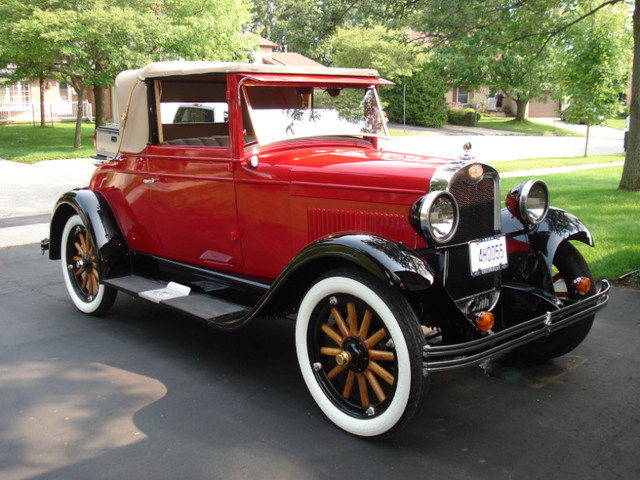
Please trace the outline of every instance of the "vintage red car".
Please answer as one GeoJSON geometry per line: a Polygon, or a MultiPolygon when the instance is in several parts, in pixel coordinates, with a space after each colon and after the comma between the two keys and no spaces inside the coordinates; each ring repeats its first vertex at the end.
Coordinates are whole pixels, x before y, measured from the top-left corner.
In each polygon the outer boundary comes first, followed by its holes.
{"type": "Polygon", "coordinates": [[[64,282],[77,309],[96,316],[107,311],[120,291],[199,318],[218,330],[237,330],[253,320],[284,316],[294,317],[297,355],[303,379],[318,406],[338,427],[359,436],[384,436],[407,424],[421,404],[428,374],[476,364],[510,350],[541,360],[566,354],[588,335],[596,311],[607,303],[608,282],[597,289],[587,264],[570,241],[594,244],[588,228],[574,215],[549,206],[547,186],[535,179],[514,187],[501,208],[499,175],[493,167],[476,162],[469,155],[453,160],[383,151],[377,143],[387,132],[377,87],[388,83],[373,70],[280,67],[226,63],[153,63],[117,76],[117,95],[122,114],[119,153],[96,170],[88,187],[63,194],[54,209],[50,231],[50,259],[61,259],[64,282]]]}

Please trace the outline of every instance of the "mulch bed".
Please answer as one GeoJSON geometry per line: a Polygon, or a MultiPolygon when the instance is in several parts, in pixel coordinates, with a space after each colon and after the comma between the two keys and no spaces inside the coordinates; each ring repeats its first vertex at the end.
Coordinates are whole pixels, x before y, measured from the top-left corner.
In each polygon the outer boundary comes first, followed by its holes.
{"type": "Polygon", "coordinates": [[[611,281],[612,286],[629,289],[640,290],[640,270],[636,270],[638,271],[631,272],[611,281]]]}

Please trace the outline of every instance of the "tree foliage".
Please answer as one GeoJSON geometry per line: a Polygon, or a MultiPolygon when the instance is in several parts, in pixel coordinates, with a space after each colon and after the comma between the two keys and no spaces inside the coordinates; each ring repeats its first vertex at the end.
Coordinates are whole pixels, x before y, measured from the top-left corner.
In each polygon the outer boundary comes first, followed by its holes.
{"type": "Polygon", "coordinates": [[[625,7],[617,6],[606,11],[601,11],[569,29],[559,44],[557,81],[560,92],[570,106],[564,113],[565,120],[574,123],[583,123],[587,125],[587,135],[585,145],[585,157],[588,152],[589,131],[591,126],[601,123],[602,119],[614,115],[620,104],[619,96],[621,92],[625,92],[629,70],[630,52],[627,47],[630,39],[630,32],[627,26],[625,7]]]}
{"type": "Polygon", "coordinates": [[[384,77],[397,82],[396,86],[383,88],[382,101],[386,104],[391,121],[431,127],[438,127],[446,123],[447,117],[444,95],[447,89],[442,69],[427,63],[427,56],[422,45],[413,41],[406,33],[399,30],[391,30],[382,26],[339,28],[329,38],[324,45],[328,62],[335,67],[374,68],[384,77]]]}
{"type": "Polygon", "coordinates": [[[424,9],[415,13],[411,21],[415,29],[423,33],[423,38],[438,52],[438,61],[446,67],[451,82],[462,86],[475,87],[484,84],[501,90],[517,104],[516,120],[523,120],[529,102],[548,93],[553,82],[552,59],[553,40],[559,27],[559,18],[568,21],[576,16],[570,3],[556,0],[531,0],[524,2],[515,2],[508,0],[432,0],[424,9]],[[451,15],[452,10],[456,10],[456,15],[451,15]]]}
{"type": "MultiPolygon", "coordinates": [[[[88,86],[103,87],[112,84],[116,74],[125,69],[136,67],[153,60],[179,59],[236,60],[246,58],[251,40],[242,34],[244,24],[249,20],[249,9],[243,1],[233,0],[160,0],[154,3],[143,0],[6,0],[0,8],[4,20],[0,29],[0,66],[14,65],[14,79],[32,78],[35,73],[45,72],[72,86],[80,100],[88,86]]],[[[77,119],[75,145],[80,147],[80,128],[83,109],[79,106],[77,119]]]]}
{"type": "Polygon", "coordinates": [[[248,0],[157,0],[153,6],[157,21],[152,32],[153,41],[152,56],[154,60],[174,60],[179,59],[217,61],[246,61],[253,46],[253,40],[242,33],[251,18],[248,0]]]}
{"type": "MultiPolygon", "coordinates": [[[[563,38],[570,37],[572,28],[617,5],[629,5],[629,0],[394,0],[393,5],[401,7],[413,29],[424,33],[424,37],[434,49],[442,47],[444,53],[449,47],[460,63],[448,62],[451,67],[450,79],[460,82],[476,82],[478,77],[489,79],[494,87],[501,87],[508,93],[515,92],[522,103],[535,96],[537,87],[546,85],[551,91],[556,79],[553,75],[536,77],[539,68],[545,68],[554,62],[551,50],[563,44],[563,38]],[[507,72],[515,73],[519,69],[519,78],[508,81],[507,72]],[[539,62],[548,54],[550,62],[539,62]],[[500,62],[490,61],[500,57],[500,62]]],[[[631,105],[631,127],[627,152],[620,188],[640,190],[640,119],[640,102],[640,0],[634,0],[633,45],[634,54],[631,105]]],[[[606,43],[610,37],[605,31],[600,31],[601,39],[606,43]]]]}
{"type": "Polygon", "coordinates": [[[340,28],[344,28],[356,26],[367,27],[382,23],[379,12],[384,8],[385,2],[381,0],[334,0],[330,2],[313,0],[253,0],[252,19],[253,31],[285,48],[302,54],[321,62],[325,62],[325,53],[323,49],[323,43],[340,28]]]}
{"type": "Polygon", "coordinates": [[[424,49],[414,42],[404,33],[398,30],[390,30],[382,26],[365,27],[339,28],[334,34],[329,37],[325,44],[326,57],[330,65],[338,67],[374,68],[383,76],[392,80],[410,75],[424,63],[426,59],[424,49]]]}

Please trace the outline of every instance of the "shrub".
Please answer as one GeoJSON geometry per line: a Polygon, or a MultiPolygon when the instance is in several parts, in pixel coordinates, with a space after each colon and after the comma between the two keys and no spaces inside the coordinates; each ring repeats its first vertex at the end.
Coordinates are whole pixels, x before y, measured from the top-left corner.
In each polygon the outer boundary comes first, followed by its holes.
{"type": "MultiPolygon", "coordinates": [[[[448,112],[448,124],[467,126],[475,126],[477,122],[476,113],[474,109],[469,108],[462,110],[450,109],[448,112]]],[[[481,116],[479,112],[477,115],[478,119],[481,116]]]]}
{"type": "Polygon", "coordinates": [[[448,88],[444,80],[443,71],[435,65],[426,64],[411,76],[400,77],[394,87],[385,87],[382,91],[382,97],[386,103],[390,121],[402,124],[404,119],[409,124],[435,128],[439,128],[447,122],[447,113],[444,95],[448,88]],[[406,85],[406,110],[403,109],[403,94],[406,85]]]}

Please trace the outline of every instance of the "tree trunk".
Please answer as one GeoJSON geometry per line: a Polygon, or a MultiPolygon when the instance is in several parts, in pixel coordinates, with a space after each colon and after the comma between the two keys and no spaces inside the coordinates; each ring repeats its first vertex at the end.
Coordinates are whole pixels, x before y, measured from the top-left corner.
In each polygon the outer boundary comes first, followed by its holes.
{"type": "Polygon", "coordinates": [[[587,157],[588,155],[588,149],[590,130],[590,124],[587,124],[586,135],[585,144],[584,157],[587,157]]]}
{"type": "Polygon", "coordinates": [[[95,84],[93,87],[95,102],[95,127],[102,126],[106,125],[104,102],[104,88],[95,84]]]}
{"type": "Polygon", "coordinates": [[[640,0],[635,0],[635,10],[633,18],[634,55],[632,75],[632,86],[630,112],[631,116],[631,122],[627,142],[627,151],[621,180],[618,188],[622,190],[640,190],[640,0]]]}
{"type": "Polygon", "coordinates": [[[46,121],[45,114],[46,116],[45,107],[44,97],[45,83],[45,79],[44,75],[40,75],[39,80],[39,86],[40,118],[40,127],[45,129],[46,125],[46,121]]]}
{"type": "Polygon", "coordinates": [[[76,91],[78,100],[77,105],[76,126],[75,131],[74,148],[78,148],[82,147],[81,132],[83,112],[83,102],[84,87],[73,87],[76,91]]]}
{"type": "Polygon", "coordinates": [[[527,99],[517,99],[516,102],[517,110],[515,120],[518,121],[524,121],[526,116],[526,108],[528,104],[529,100],[527,99]]]}

